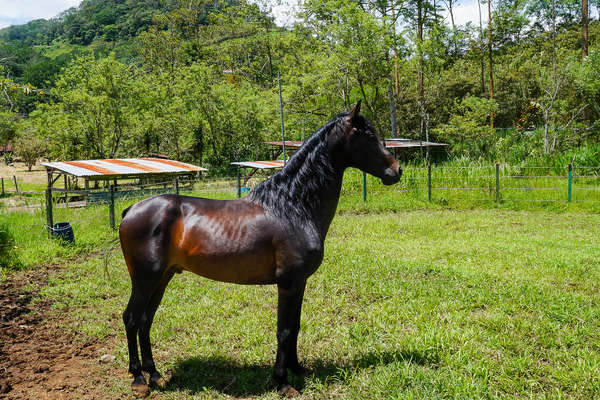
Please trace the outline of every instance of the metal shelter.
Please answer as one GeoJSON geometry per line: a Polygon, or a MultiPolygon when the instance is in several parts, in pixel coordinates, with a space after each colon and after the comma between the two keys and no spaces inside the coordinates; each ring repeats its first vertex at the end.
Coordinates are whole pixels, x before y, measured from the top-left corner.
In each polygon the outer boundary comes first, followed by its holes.
{"type": "Polygon", "coordinates": [[[110,221],[111,227],[115,228],[114,207],[115,194],[118,190],[118,180],[149,179],[160,177],[167,177],[173,180],[175,192],[179,192],[179,178],[183,176],[194,176],[208,169],[190,164],[168,159],[150,158],[129,158],[123,159],[87,160],[52,162],[41,163],[46,169],[48,182],[46,192],[46,210],[48,230],[52,232],[53,223],[52,206],[52,192],[60,192],[67,203],[69,195],[83,196],[87,200],[92,197],[105,199],[109,201],[110,221]],[[84,190],[70,188],[70,181],[77,181],[83,179],[84,190]],[[90,188],[89,182],[95,182],[97,187],[98,181],[104,181],[104,190],[96,188],[90,188]],[[58,188],[53,186],[62,175],[65,188],[58,188]]]}
{"type": "MultiPolygon", "coordinates": [[[[284,161],[276,159],[284,152],[290,151],[295,151],[301,147],[303,143],[302,141],[284,140],[286,141],[268,141],[264,143],[272,148],[272,154],[273,160],[267,161],[256,161],[232,162],[231,164],[238,166],[237,179],[237,197],[241,197],[242,179],[241,168],[247,168],[251,169],[250,173],[243,176],[245,186],[248,181],[258,170],[280,168],[284,166],[284,161]]],[[[385,147],[393,151],[396,158],[398,149],[441,147],[449,145],[445,143],[438,143],[411,139],[397,138],[385,139],[385,147]]],[[[363,197],[366,201],[366,174],[363,172],[363,197]]]]}

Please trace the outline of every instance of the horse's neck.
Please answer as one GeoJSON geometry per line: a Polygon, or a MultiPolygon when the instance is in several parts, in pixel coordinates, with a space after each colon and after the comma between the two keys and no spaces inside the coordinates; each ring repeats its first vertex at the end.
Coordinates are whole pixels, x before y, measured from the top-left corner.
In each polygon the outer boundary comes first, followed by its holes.
{"type": "Polygon", "coordinates": [[[330,225],[335,215],[337,208],[341,191],[343,171],[336,171],[335,177],[319,188],[317,193],[315,193],[315,198],[318,198],[318,205],[313,208],[313,221],[321,236],[321,240],[324,241],[330,225]]]}
{"type": "MultiPolygon", "coordinates": [[[[344,168],[336,168],[332,163],[331,154],[326,154],[325,158],[330,164],[330,169],[324,174],[313,173],[301,186],[293,182],[295,177],[291,175],[287,177],[287,182],[281,182],[282,186],[290,188],[289,198],[293,201],[303,199],[310,199],[310,204],[307,204],[307,212],[303,217],[309,220],[303,222],[313,224],[317,230],[322,240],[324,240],[330,225],[335,215],[340,196],[343,177],[344,172],[344,168]]],[[[307,159],[303,161],[309,169],[313,168],[307,159]]],[[[324,170],[314,166],[314,171],[324,170]]],[[[322,151],[330,151],[326,147],[322,151]]]]}

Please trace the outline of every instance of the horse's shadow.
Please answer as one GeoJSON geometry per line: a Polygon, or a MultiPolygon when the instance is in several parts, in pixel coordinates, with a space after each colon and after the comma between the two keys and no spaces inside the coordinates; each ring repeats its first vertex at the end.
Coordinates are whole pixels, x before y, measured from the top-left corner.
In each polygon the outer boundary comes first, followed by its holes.
{"type": "MultiPolygon", "coordinates": [[[[228,358],[218,357],[193,357],[178,361],[173,369],[168,383],[162,390],[168,392],[182,390],[194,393],[202,392],[208,390],[215,390],[229,396],[236,397],[256,396],[274,390],[275,384],[272,378],[273,365],[261,364],[241,364],[228,358]]],[[[407,362],[424,366],[436,367],[439,362],[439,354],[434,351],[404,350],[372,352],[361,355],[353,360],[345,362],[336,362],[332,360],[314,360],[308,365],[309,371],[307,379],[320,382],[325,382],[332,379],[343,381],[356,370],[381,365],[386,365],[396,362],[407,362]]],[[[299,390],[303,390],[305,383],[304,378],[295,377],[290,373],[290,383],[299,390]]]]}

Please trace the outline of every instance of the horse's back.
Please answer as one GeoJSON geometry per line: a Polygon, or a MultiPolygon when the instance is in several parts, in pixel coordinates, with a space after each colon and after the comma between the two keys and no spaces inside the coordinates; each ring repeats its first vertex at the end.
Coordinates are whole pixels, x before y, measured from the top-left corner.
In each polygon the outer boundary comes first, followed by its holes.
{"type": "Polygon", "coordinates": [[[281,234],[278,224],[267,216],[261,206],[251,202],[242,200],[217,200],[171,195],[161,195],[137,203],[128,210],[120,228],[121,241],[130,272],[132,268],[129,263],[141,259],[151,263],[158,262],[165,268],[174,267],[187,270],[209,278],[221,281],[250,284],[259,283],[274,283],[276,267],[276,243],[281,234]]]}

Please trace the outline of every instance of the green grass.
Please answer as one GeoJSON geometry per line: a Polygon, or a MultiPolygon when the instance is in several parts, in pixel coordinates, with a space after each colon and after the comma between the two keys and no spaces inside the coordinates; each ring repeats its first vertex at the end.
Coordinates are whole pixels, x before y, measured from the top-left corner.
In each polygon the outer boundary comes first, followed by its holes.
{"type": "MultiPolygon", "coordinates": [[[[314,372],[303,383],[295,379],[295,384],[302,387],[304,399],[410,399],[557,398],[591,399],[600,397],[600,247],[596,245],[600,232],[600,215],[588,213],[496,210],[417,210],[400,212],[360,210],[346,206],[333,222],[326,244],[325,259],[320,269],[310,278],[306,292],[299,345],[300,359],[314,372]]],[[[270,377],[275,348],[276,291],[273,286],[255,287],[217,283],[186,273],[175,277],[167,290],[154,324],[152,335],[158,368],[172,375],[171,384],[154,398],[167,399],[198,399],[242,397],[277,399],[270,377]]],[[[118,368],[125,372],[127,359],[124,332],[120,316],[128,298],[130,283],[118,249],[110,257],[110,276],[106,279],[101,257],[88,257],[67,265],[65,273],[52,279],[42,294],[54,300],[56,312],[68,308],[74,322],[68,328],[88,336],[103,338],[115,335],[120,339],[114,351],[118,368]]],[[[129,392],[129,379],[124,377],[105,388],[109,397],[129,392]]]]}

